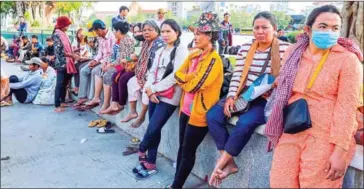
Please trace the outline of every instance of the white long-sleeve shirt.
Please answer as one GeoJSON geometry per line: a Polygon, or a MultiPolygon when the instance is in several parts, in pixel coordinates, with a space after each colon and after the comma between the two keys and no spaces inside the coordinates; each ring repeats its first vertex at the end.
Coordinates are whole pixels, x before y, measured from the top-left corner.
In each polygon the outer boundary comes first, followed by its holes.
{"type": "Polygon", "coordinates": [[[150,87],[153,93],[165,91],[166,90],[173,86],[175,87],[174,97],[171,99],[160,97],[160,100],[166,103],[173,105],[178,106],[181,98],[182,92],[181,88],[177,85],[174,76],[175,73],[184,62],[184,61],[188,56],[188,48],[181,44],[177,47],[173,65],[174,65],[173,72],[163,79],[162,78],[166,70],[167,65],[170,61],[170,55],[173,49],[174,48],[167,48],[163,47],[159,49],[156,53],[153,64],[149,72],[147,80],[144,89],[150,87]],[[158,66],[158,70],[157,77],[155,73],[158,66]],[[155,83],[157,84],[152,84],[155,83]]]}

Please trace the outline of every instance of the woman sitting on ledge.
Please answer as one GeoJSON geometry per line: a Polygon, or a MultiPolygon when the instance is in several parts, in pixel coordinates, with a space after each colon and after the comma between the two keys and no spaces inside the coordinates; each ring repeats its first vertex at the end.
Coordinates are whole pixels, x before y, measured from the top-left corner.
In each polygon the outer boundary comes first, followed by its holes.
{"type": "Polygon", "coordinates": [[[252,101],[247,112],[238,114],[239,119],[230,135],[227,129],[227,120],[232,116],[230,112],[233,108],[234,102],[237,98],[241,98],[242,91],[249,86],[261,75],[265,73],[270,73],[277,77],[279,72],[282,56],[289,44],[279,40],[274,37],[274,33],[277,29],[276,18],[269,12],[260,12],[254,17],[253,26],[253,32],[255,40],[251,43],[243,44],[238,55],[237,63],[231,81],[227,98],[222,100],[212,108],[207,114],[207,119],[209,131],[216,144],[217,148],[220,153],[220,157],[212,174],[209,184],[217,186],[226,177],[237,172],[238,168],[233,158],[238,156],[248,142],[257,127],[265,123],[264,110],[266,103],[267,95],[264,95],[252,101]]]}

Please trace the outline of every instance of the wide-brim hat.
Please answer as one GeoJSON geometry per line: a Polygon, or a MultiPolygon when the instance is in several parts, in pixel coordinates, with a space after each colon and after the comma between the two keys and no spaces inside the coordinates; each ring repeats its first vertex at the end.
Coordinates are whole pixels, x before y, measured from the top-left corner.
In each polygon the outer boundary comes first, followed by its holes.
{"type": "Polygon", "coordinates": [[[168,12],[163,8],[161,8],[157,10],[159,11],[156,13],[163,13],[164,14],[168,12]]]}
{"type": "Polygon", "coordinates": [[[197,29],[201,32],[215,32],[220,30],[220,25],[219,21],[218,16],[216,13],[210,12],[212,13],[202,13],[202,14],[199,19],[193,26],[193,27],[197,29]]]}

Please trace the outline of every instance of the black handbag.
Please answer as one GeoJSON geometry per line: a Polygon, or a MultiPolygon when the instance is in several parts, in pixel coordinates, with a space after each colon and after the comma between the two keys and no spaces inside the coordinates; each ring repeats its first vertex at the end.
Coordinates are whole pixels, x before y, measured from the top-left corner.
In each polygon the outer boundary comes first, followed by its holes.
{"type": "Polygon", "coordinates": [[[312,127],[312,123],[311,119],[307,102],[304,98],[307,93],[309,92],[313,85],[316,79],[324,64],[329,53],[329,51],[327,51],[323,56],[312,77],[304,93],[304,97],[300,99],[288,105],[283,109],[284,121],[284,133],[293,134],[301,132],[308,129],[312,127]]]}
{"type": "Polygon", "coordinates": [[[312,124],[308,107],[307,101],[304,99],[300,99],[285,107],[283,111],[284,115],[284,133],[294,134],[297,133],[301,132],[312,127],[312,124]]]}

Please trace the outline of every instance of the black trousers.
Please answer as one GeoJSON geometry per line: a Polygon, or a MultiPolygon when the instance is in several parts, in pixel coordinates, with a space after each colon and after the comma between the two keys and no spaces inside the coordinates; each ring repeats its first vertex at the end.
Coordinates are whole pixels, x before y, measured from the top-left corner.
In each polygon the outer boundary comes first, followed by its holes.
{"type": "Polygon", "coordinates": [[[206,135],[208,131],[208,127],[198,127],[188,124],[189,116],[188,116],[182,112],[181,113],[179,121],[180,126],[179,139],[179,148],[178,152],[176,172],[173,184],[172,183],[172,188],[182,188],[189,175],[194,167],[196,155],[196,151],[198,147],[201,143],[206,135]]]}
{"type": "Polygon", "coordinates": [[[72,74],[68,74],[67,71],[68,70],[64,67],[61,67],[57,69],[57,76],[55,92],[55,108],[60,107],[61,103],[65,103],[66,92],[67,88],[66,88],[68,84],[72,77],[72,74]]]}
{"type": "MultiPolygon", "coordinates": [[[[10,89],[9,95],[10,97],[13,93],[15,97],[20,103],[24,103],[26,101],[27,97],[27,91],[23,88],[19,89],[10,89]]],[[[19,82],[19,78],[17,76],[13,75],[9,77],[9,83],[15,83],[19,82]]]]}

